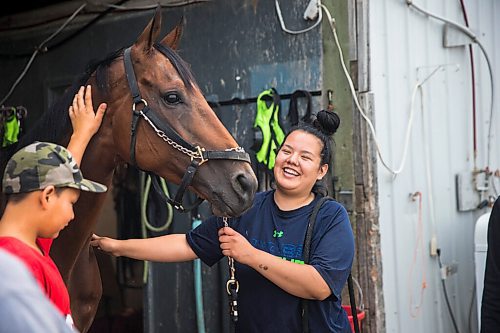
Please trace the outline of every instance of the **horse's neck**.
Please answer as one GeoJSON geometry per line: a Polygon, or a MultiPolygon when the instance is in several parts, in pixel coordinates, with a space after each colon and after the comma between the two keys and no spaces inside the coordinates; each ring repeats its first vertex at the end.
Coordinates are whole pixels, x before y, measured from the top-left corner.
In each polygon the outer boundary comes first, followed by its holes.
{"type": "Polygon", "coordinates": [[[54,240],[51,251],[51,255],[58,267],[64,280],[67,282],[71,272],[78,257],[84,251],[86,246],[88,247],[88,243],[93,230],[96,224],[101,210],[105,201],[105,194],[82,193],[80,198],[74,208],[75,214],[75,219],[60,233],[59,237],[54,240]]]}
{"type": "Polygon", "coordinates": [[[84,178],[98,182],[108,187],[108,192],[101,194],[91,193],[82,191],[79,199],[75,206],[75,219],[63,230],[58,238],[54,242],[51,253],[62,274],[63,278],[67,279],[77,258],[88,244],[90,237],[94,231],[99,217],[107,196],[111,190],[114,169],[118,161],[114,147],[111,128],[111,114],[109,118],[104,120],[99,131],[91,140],[84,154],[81,167],[84,178]]]}

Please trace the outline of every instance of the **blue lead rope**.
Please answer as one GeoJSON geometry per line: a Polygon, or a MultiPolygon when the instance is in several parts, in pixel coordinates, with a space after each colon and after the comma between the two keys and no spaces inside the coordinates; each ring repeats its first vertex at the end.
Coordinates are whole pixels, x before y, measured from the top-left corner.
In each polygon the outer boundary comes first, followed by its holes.
{"type": "MultiPolygon", "coordinates": [[[[204,309],[203,304],[202,281],[201,260],[198,258],[194,260],[194,267],[193,265],[194,273],[194,286],[195,290],[196,310],[196,317],[197,323],[198,333],[205,333],[204,309]]],[[[199,226],[203,222],[199,219],[194,217],[192,224],[192,228],[194,229],[199,226]]]]}

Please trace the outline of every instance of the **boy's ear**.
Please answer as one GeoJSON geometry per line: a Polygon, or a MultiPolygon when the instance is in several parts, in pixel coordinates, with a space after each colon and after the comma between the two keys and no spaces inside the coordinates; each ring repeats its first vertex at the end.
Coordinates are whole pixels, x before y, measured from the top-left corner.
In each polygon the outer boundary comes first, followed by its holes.
{"type": "Polygon", "coordinates": [[[55,187],[53,185],[49,185],[42,190],[39,197],[40,203],[42,206],[44,208],[49,207],[48,206],[50,202],[51,198],[53,198],[56,193],[55,187]]]}

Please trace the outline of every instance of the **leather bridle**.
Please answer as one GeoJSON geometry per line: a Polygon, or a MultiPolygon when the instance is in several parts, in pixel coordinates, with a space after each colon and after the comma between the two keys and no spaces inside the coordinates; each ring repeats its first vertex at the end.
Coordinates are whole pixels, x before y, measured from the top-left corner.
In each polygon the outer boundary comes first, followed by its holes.
{"type": "MultiPolygon", "coordinates": [[[[189,157],[191,161],[186,170],[174,199],[167,197],[161,189],[159,182],[159,176],[151,174],[153,186],[158,193],[169,203],[175,208],[182,212],[188,211],[201,203],[204,199],[198,198],[192,206],[188,208],[183,206],[183,199],[186,189],[190,186],[195,175],[199,167],[204,163],[210,160],[233,160],[251,163],[249,154],[245,152],[242,147],[236,147],[223,150],[207,150],[203,147],[198,146],[194,146],[185,140],[167,123],[162,120],[148,105],[147,101],[142,98],[139,89],[135,74],[131,57],[131,47],[124,50],[124,57],[125,73],[133,100],[132,109],[131,137],[130,148],[130,162],[135,166],[137,165],[136,161],[135,150],[137,135],[137,126],[140,118],[144,118],[148,124],[152,127],[156,134],[169,145],[189,157]],[[138,109],[142,104],[142,109],[138,109]]],[[[165,46],[161,44],[155,43],[153,47],[169,59],[168,55],[170,50],[165,46]]]]}

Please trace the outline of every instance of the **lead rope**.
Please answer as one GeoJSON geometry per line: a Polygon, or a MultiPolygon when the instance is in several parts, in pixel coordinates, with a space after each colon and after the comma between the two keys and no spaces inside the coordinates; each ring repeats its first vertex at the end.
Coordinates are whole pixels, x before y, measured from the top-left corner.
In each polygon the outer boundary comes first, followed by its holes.
{"type": "MultiPolygon", "coordinates": [[[[230,315],[233,322],[238,322],[237,298],[237,294],[239,289],[239,282],[236,280],[235,275],[234,259],[228,255],[228,260],[229,272],[230,276],[226,284],[226,290],[228,294],[229,298],[229,305],[230,315]]],[[[228,220],[227,216],[223,218],[224,227],[229,227],[228,220]]]]}

